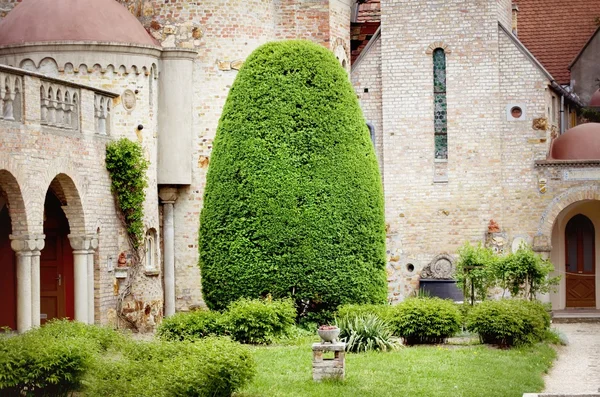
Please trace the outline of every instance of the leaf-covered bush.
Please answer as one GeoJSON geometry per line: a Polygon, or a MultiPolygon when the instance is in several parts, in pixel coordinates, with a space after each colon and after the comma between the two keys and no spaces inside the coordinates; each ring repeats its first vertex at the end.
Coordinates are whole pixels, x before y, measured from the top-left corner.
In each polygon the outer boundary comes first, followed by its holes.
{"type": "Polygon", "coordinates": [[[550,326],[550,317],[545,306],[537,301],[528,301],[517,299],[507,299],[503,300],[482,302],[474,307],[469,314],[466,323],[468,330],[479,334],[480,340],[484,343],[495,344],[503,346],[512,346],[532,343],[542,340],[550,326]]]}
{"type": "Polygon", "coordinates": [[[548,260],[543,259],[540,255],[536,253],[528,246],[522,245],[516,252],[508,254],[497,261],[495,273],[501,287],[509,292],[514,297],[520,296],[525,299],[534,300],[537,293],[546,293],[559,283],[561,277],[549,277],[549,275],[554,269],[553,264],[548,260]]]}
{"type": "Polygon", "coordinates": [[[399,344],[392,338],[392,332],[389,325],[385,321],[373,314],[363,314],[357,316],[355,315],[340,317],[336,320],[336,324],[340,329],[339,339],[346,343],[346,351],[350,352],[383,351],[396,350],[399,344]]]}
{"type": "Polygon", "coordinates": [[[65,321],[51,321],[44,327],[32,330],[22,335],[12,337],[8,336],[0,337],[0,395],[13,396],[25,395],[32,396],[65,396],[72,392],[82,390],[82,380],[91,363],[98,354],[107,350],[110,346],[123,344],[123,337],[112,330],[104,328],[65,321]]]}
{"type": "Polygon", "coordinates": [[[406,345],[436,343],[444,343],[448,337],[455,335],[460,330],[461,324],[461,318],[459,309],[452,301],[435,298],[410,298],[395,306],[395,314],[391,321],[391,324],[394,334],[402,337],[406,345]]]}
{"type": "Polygon", "coordinates": [[[368,304],[364,305],[352,304],[344,305],[339,307],[336,314],[337,318],[354,317],[358,317],[368,315],[374,315],[386,322],[390,322],[393,317],[396,310],[394,306],[388,305],[380,305],[368,304]]]}
{"type": "Polygon", "coordinates": [[[214,311],[202,310],[185,313],[181,312],[164,319],[157,329],[157,335],[160,339],[170,341],[177,341],[198,339],[209,336],[217,336],[224,335],[226,327],[225,319],[222,313],[214,311]]]}
{"type": "Polygon", "coordinates": [[[382,185],[376,157],[367,127],[348,76],[333,54],[322,46],[306,41],[270,42],[258,48],[246,60],[231,89],[218,126],[208,172],[199,233],[199,260],[204,298],[211,309],[221,310],[240,297],[256,298],[270,295],[274,298],[293,297],[300,313],[334,309],[342,303],[384,303],[386,298],[385,252],[385,229],[382,185]]]}
{"type": "Polygon", "coordinates": [[[483,247],[479,244],[478,246],[472,246],[467,242],[459,249],[455,275],[458,287],[466,292],[465,299],[472,302],[485,300],[487,298],[488,290],[497,284],[496,273],[496,265],[498,261],[498,257],[491,249],[483,247]]]}
{"type": "Polygon", "coordinates": [[[112,356],[106,356],[96,362],[86,379],[86,392],[92,396],[113,396],[128,397],[151,396],[161,397],[180,396],[200,397],[229,396],[250,381],[255,373],[255,362],[247,348],[226,338],[216,338],[210,337],[193,342],[131,342],[112,356]]]}
{"type": "Polygon", "coordinates": [[[280,300],[258,300],[260,299],[251,300],[242,298],[232,303],[225,314],[226,318],[226,326],[229,333],[233,339],[242,343],[259,344],[268,344],[272,342],[275,337],[283,335],[295,322],[296,312],[292,299],[280,300]]]}

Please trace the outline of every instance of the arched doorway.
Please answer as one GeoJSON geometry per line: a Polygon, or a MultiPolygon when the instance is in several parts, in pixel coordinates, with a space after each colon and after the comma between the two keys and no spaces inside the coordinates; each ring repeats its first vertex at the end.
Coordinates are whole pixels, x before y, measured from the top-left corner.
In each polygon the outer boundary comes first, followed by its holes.
{"type": "Polygon", "coordinates": [[[16,259],[15,252],[12,250],[9,236],[12,232],[11,221],[8,208],[6,201],[0,195],[0,296],[0,300],[2,307],[0,311],[0,327],[8,327],[12,329],[17,329],[17,294],[16,287],[17,283],[16,276],[16,259]]]}
{"type": "Polygon", "coordinates": [[[49,189],[46,195],[44,210],[44,222],[45,248],[41,251],[40,264],[40,301],[41,321],[42,325],[47,321],[54,318],[74,318],[74,286],[73,263],[73,253],[68,238],[70,232],[69,223],[62,209],[63,205],[53,190],[49,189]]]}
{"type": "Polygon", "coordinates": [[[567,224],[565,230],[565,271],[566,293],[566,307],[596,307],[595,274],[595,232],[593,223],[588,217],[582,214],[577,214],[570,219],[567,224]]]}

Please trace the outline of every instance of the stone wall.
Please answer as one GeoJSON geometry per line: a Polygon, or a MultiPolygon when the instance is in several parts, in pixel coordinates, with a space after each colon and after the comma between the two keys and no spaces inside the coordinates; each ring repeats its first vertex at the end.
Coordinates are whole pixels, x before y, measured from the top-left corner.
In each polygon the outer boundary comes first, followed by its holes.
{"type": "Polygon", "coordinates": [[[365,119],[372,124],[375,129],[375,147],[381,173],[384,174],[383,151],[383,139],[382,116],[381,112],[382,106],[381,64],[381,40],[377,37],[359,60],[353,64],[351,75],[351,79],[361,106],[365,119]]]}

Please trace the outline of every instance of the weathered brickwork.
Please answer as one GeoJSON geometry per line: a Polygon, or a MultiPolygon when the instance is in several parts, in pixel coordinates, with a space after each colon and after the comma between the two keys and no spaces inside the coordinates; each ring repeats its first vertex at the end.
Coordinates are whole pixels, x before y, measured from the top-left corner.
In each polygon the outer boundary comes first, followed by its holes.
{"type": "Polygon", "coordinates": [[[381,73],[381,41],[376,38],[368,51],[365,51],[363,57],[358,59],[353,66],[351,75],[352,81],[354,87],[366,120],[372,124],[375,130],[375,146],[381,173],[384,174],[383,151],[383,135],[381,106],[382,96],[381,73]]]}

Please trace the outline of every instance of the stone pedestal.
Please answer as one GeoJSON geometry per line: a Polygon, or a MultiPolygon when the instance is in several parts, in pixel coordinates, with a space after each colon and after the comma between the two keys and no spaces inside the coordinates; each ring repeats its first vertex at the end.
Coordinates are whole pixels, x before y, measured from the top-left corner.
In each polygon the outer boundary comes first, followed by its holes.
{"type": "Polygon", "coordinates": [[[312,345],[313,355],[313,360],[312,364],[313,372],[313,380],[318,381],[325,379],[338,379],[343,380],[345,376],[345,343],[339,342],[333,343],[315,343],[312,345]],[[334,352],[334,358],[327,359],[323,358],[325,352],[334,352]]]}

